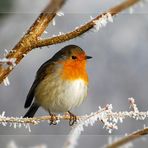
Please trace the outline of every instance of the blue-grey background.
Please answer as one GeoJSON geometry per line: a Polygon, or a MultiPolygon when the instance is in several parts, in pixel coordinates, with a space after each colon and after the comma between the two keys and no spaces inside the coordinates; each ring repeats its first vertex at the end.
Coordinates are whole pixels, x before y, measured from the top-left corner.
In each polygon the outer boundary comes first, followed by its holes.
{"type": "MultiPolygon", "coordinates": [[[[148,110],[148,30],[148,2],[142,7],[136,4],[133,15],[129,14],[129,10],[124,11],[116,17],[114,17],[114,23],[109,23],[98,32],[92,30],[82,36],[67,42],[60,44],[33,50],[26,56],[9,76],[9,78],[11,85],[7,87],[2,84],[0,87],[0,112],[5,111],[7,116],[23,116],[26,111],[23,107],[27,94],[34,79],[37,70],[41,64],[51,57],[55,53],[64,46],[70,44],[75,44],[81,46],[88,54],[94,58],[88,62],[89,84],[89,88],[87,100],[78,108],[77,108],[72,111],[76,114],[81,115],[98,110],[98,106],[103,106],[107,104],[112,104],[114,111],[118,111],[129,110],[128,101],[128,97],[134,97],[140,110],[144,111],[148,110]]],[[[4,49],[10,50],[19,40],[27,29],[33,22],[48,2],[48,0],[0,0],[0,57],[2,58],[5,52],[4,49]]],[[[83,0],[68,0],[64,7],[62,9],[65,15],[61,17],[58,16],[55,18],[56,22],[56,26],[50,24],[47,30],[48,33],[43,35],[43,37],[47,37],[59,34],[59,32],[66,32],[72,30],[76,27],[90,20],[90,16],[94,16],[123,1],[119,0],[93,0],[89,1],[83,0]]],[[[7,127],[0,126],[0,135],[1,133],[0,143],[4,145],[12,139],[23,141],[20,145],[27,146],[36,145],[36,143],[42,142],[42,140],[35,140],[35,138],[44,139],[43,142],[48,143],[50,147],[59,147],[64,141],[71,128],[68,126],[68,122],[62,122],[56,126],[49,126],[46,122],[36,126],[31,126],[32,132],[30,133],[23,128],[19,129],[15,129],[7,127]],[[27,134],[36,135],[34,136],[22,136],[27,134]],[[45,136],[49,140],[45,140],[45,136]],[[23,144],[27,142],[27,145],[23,144]]],[[[102,128],[102,123],[98,123],[91,127],[85,128],[84,137],[80,139],[81,147],[89,147],[88,140],[96,146],[100,146],[106,143],[108,132],[102,128]]],[[[123,135],[134,131],[143,127],[144,123],[146,126],[148,120],[142,121],[126,120],[121,124],[119,124],[119,128],[117,131],[113,131],[112,135],[123,135]]],[[[40,109],[36,115],[44,115],[48,114],[42,109],[40,109]]]]}

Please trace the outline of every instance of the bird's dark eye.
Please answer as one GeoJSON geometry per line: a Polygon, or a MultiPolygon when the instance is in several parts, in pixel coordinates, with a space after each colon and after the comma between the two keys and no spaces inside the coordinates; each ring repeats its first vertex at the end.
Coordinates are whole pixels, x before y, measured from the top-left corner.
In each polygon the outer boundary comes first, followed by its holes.
{"type": "Polygon", "coordinates": [[[72,56],[72,59],[77,59],[77,57],[76,56],[72,56]]]}

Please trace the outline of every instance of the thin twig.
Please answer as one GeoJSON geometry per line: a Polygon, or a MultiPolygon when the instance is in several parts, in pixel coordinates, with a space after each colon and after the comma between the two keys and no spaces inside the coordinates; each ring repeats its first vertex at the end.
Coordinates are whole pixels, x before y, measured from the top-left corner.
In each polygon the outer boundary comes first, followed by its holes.
{"type": "Polygon", "coordinates": [[[129,142],[139,138],[143,136],[148,134],[148,128],[143,128],[145,129],[142,129],[131,134],[124,137],[119,140],[118,140],[115,142],[105,147],[108,148],[117,148],[129,142]]]}
{"type": "MultiPolygon", "coordinates": [[[[16,45],[8,54],[6,57],[8,59],[16,58],[15,64],[18,64],[27,53],[32,50],[32,45],[37,43],[38,38],[40,37],[47,27],[48,25],[52,20],[55,16],[57,12],[62,6],[66,0],[52,0],[43,11],[36,20],[33,24],[29,29],[27,32],[16,45]]],[[[4,80],[13,69],[11,65],[6,68],[3,67],[1,63],[0,65],[0,83],[4,80]]]]}

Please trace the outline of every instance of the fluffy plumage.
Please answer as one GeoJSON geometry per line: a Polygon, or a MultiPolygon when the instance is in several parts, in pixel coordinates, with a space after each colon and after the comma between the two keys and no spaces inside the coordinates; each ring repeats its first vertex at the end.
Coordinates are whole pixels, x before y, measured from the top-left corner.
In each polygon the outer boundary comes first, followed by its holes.
{"type": "Polygon", "coordinates": [[[75,107],[80,105],[86,97],[87,93],[88,78],[86,70],[86,59],[91,57],[86,56],[85,52],[79,47],[75,45],[70,45],[63,48],[58,52],[50,59],[41,66],[37,72],[35,80],[27,96],[26,102],[24,107],[27,108],[31,106],[30,108],[24,117],[33,117],[39,106],[41,106],[46,110],[49,112],[66,112],[70,110],[75,107]],[[34,96],[35,98],[33,102],[33,100],[34,96]]]}
{"type": "Polygon", "coordinates": [[[48,77],[40,83],[37,87],[35,93],[35,98],[36,98],[35,102],[41,106],[43,106],[47,111],[56,112],[66,112],[77,106],[79,106],[83,101],[87,94],[87,86],[84,81],[80,79],[72,81],[66,80],[62,80],[58,77],[54,79],[57,81],[52,81],[51,77],[48,77]]]}

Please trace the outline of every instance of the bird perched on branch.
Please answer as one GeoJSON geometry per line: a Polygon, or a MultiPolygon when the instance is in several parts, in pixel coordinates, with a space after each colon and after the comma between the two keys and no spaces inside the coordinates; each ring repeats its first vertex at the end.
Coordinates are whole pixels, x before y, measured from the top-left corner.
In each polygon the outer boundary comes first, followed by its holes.
{"type": "MultiPolygon", "coordinates": [[[[54,119],[55,113],[59,113],[68,112],[70,116],[70,119],[69,124],[72,125],[76,122],[76,116],[70,112],[70,110],[77,106],[78,106],[83,102],[87,95],[88,79],[86,68],[87,59],[93,58],[91,57],[86,55],[86,53],[79,46],[73,45],[68,45],[55,54],[55,55],[41,66],[37,72],[36,77],[28,94],[27,97],[24,107],[26,108],[30,107],[28,111],[25,115],[24,117],[33,117],[36,112],[40,106],[47,110],[53,119],[54,119]]],[[[52,119],[50,124],[55,124],[54,120],[53,121],[52,119]]]]}

